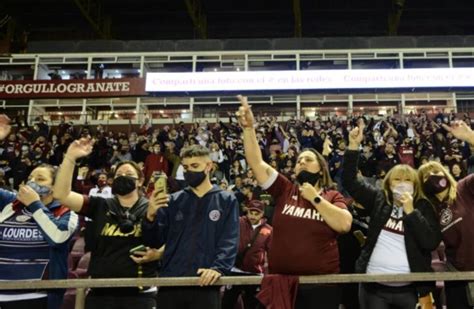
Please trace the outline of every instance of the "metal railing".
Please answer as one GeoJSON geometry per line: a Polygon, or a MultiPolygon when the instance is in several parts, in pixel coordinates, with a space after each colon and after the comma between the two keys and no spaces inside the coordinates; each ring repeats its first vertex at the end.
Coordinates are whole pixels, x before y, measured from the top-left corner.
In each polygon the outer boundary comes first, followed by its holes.
{"type": "MultiPolygon", "coordinates": [[[[44,289],[60,289],[75,288],[77,291],[75,309],[82,309],[84,305],[86,288],[125,287],[154,286],[161,287],[168,286],[198,286],[199,282],[197,277],[176,277],[174,278],[126,278],[104,279],[80,279],[29,281],[17,280],[19,281],[0,282],[0,290],[31,289],[39,290],[44,289]]],[[[351,274],[318,275],[308,276],[299,276],[299,284],[312,284],[378,282],[409,282],[432,281],[474,281],[474,272],[437,272],[435,273],[388,274],[383,275],[351,274]]],[[[256,285],[261,283],[263,276],[223,276],[215,284],[216,286],[229,285],[256,285]]]]}

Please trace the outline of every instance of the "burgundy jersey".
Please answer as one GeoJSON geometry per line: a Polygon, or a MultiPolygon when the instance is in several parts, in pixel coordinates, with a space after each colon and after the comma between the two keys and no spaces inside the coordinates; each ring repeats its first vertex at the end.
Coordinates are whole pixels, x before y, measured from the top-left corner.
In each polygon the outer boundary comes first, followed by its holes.
{"type": "MultiPolygon", "coordinates": [[[[329,227],[322,216],[312,204],[301,196],[298,187],[280,174],[267,190],[274,198],[276,203],[273,221],[273,239],[269,254],[269,273],[303,275],[330,274],[339,272],[339,254],[337,240],[338,233],[329,227]]],[[[322,193],[322,197],[337,207],[347,209],[344,197],[337,191],[329,190],[322,193]]]]}

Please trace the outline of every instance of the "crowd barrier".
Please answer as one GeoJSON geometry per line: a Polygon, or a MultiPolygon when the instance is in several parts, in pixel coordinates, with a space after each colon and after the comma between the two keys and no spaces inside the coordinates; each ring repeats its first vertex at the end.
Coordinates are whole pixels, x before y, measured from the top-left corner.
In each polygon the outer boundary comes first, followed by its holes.
{"type": "MultiPolygon", "coordinates": [[[[119,287],[160,286],[199,286],[198,277],[181,277],[179,278],[125,278],[103,279],[78,279],[56,280],[28,281],[23,280],[4,282],[0,282],[0,290],[29,289],[58,289],[73,288],[77,289],[75,309],[84,309],[85,289],[90,288],[119,287]]],[[[353,274],[319,275],[309,276],[299,276],[299,284],[353,283],[368,282],[408,282],[431,281],[474,281],[474,272],[438,272],[436,273],[389,274],[383,275],[353,274]]],[[[259,276],[223,276],[214,285],[259,285],[263,277],[259,276]]]]}

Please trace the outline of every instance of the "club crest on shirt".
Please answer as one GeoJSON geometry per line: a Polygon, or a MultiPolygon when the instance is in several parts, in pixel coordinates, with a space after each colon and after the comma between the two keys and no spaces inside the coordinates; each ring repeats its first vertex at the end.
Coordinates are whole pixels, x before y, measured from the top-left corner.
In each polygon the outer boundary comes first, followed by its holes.
{"type": "Polygon", "coordinates": [[[27,215],[20,215],[16,216],[15,220],[18,222],[25,222],[29,221],[31,217],[27,215]]]}
{"type": "Polygon", "coordinates": [[[444,226],[445,226],[451,223],[453,219],[453,214],[450,208],[446,208],[442,210],[440,214],[440,224],[444,226]]]}
{"type": "Polygon", "coordinates": [[[15,221],[23,223],[24,222],[31,221],[32,215],[31,211],[30,213],[26,208],[24,208],[21,210],[21,214],[19,214],[15,217],[15,221]]]}
{"type": "Polygon", "coordinates": [[[182,221],[184,217],[183,213],[180,211],[178,211],[175,216],[175,221],[182,221]]]}
{"type": "Polygon", "coordinates": [[[209,214],[209,216],[210,220],[215,222],[219,220],[221,216],[221,215],[220,211],[216,210],[212,210],[209,214]]]}

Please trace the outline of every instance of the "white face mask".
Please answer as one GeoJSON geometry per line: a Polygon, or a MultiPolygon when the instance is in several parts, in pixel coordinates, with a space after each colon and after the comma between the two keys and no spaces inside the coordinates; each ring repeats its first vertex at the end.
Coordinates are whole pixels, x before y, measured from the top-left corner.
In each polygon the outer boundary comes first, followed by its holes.
{"type": "Polygon", "coordinates": [[[413,183],[409,182],[401,182],[392,188],[393,197],[395,201],[399,201],[403,194],[406,193],[410,194],[412,197],[414,192],[414,187],[413,183]]]}

